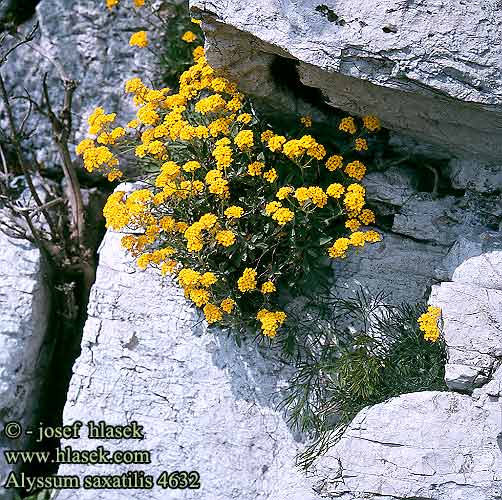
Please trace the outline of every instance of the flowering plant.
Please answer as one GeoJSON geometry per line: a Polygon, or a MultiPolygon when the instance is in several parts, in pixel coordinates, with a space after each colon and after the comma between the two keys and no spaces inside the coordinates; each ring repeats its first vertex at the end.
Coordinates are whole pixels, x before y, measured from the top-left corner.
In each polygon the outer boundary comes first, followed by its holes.
{"type": "MultiPolygon", "coordinates": [[[[108,228],[125,232],[122,243],[136,258],[139,268],[156,267],[164,274],[173,274],[189,299],[202,309],[209,324],[217,322],[225,326],[260,326],[264,336],[273,337],[286,319],[286,313],[282,310],[279,291],[293,292],[302,279],[308,280],[314,270],[325,265],[325,257],[342,260],[349,252],[380,240],[380,234],[366,226],[375,221],[374,213],[365,206],[365,189],[359,182],[365,174],[366,166],[357,159],[348,160],[338,151],[329,152],[306,129],[312,125],[309,117],[302,117],[303,135],[295,139],[265,129],[236,85],[216,74],[207,63],[202,46],[194,50],[195,64],[180,76],[178,92],[172,94],[168,88],[150,89],[137,77],[126,82],[125,91],[131,95],[138,109],[136,118],[123,127],[114,127],[115,114],[108,114],[98,107],[89,118],[91,138],[83,140],[77,148],[87,170],[102,170],[110,180],[122,178],[117,159],[133,150],[143,173],[144,188],[128,194],[119,190],[110,195],[104,210],[108,228]]],[[[351,116],[340,120],[339,133],[351,139],[353,155],[368,148],[366,136],[380,127],[376,117],[365,116],[359,126],[351,116]]]]}

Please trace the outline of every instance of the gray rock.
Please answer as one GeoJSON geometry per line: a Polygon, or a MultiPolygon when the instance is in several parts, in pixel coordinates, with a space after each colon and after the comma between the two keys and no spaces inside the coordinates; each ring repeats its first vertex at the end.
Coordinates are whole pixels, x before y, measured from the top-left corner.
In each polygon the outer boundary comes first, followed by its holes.
{"type": "MultiPolygon", "coordinates": [[[[440,267],[436,271],[436,276],[439,281],[451,281],[455,272],[464,262],[473,257],[477,257],[497,249],[502,250],[502,233],[498,232],[488,232],[474,235],[461,235],[450,248],[440,267]]],[[[477,279],[482,278],[478,275],[477,279]]],[[[454,281],[461,281],[456,279],[454,281]]]]}
{"type": "Polygon", "coordinates": [[[499,437],[502,427],[500,416],[500,400],[481,394],[478,400],[457,393],[439,392],[421,392],[402,395],[380,404],[362,410],[351,423],[341,439],[317,464],[318,483],[317,488],[322,497],[346,500],[416,500],[496,500],[502,495],[502,455],[500,451],[499,437]]]}
{"type": "Polygon", "coordinates": [[[449,167],[449,174],[453,187],[460,189],[467,189],[482,193],[491,193],[502,189],[502,160],[490,163],[484,164],[477,158],[464,158],[462,159],[455,159],[450,162],[449,167]]]}
{"type": "Polygon", "coordinates": [[[471,391],[476,387],[485,383],[498,364],[501,356],[500,348],[502,344],[502,251],[495,251],[468,259],[453,272],[452,282],[445,282],[433,287],[430,299],[431,303],[442,308],[443,332],[448,349],[445,381],[452,390],[471,391]]]}
{"type": "MultiPolygon", "coordinates": [[[[47,366],[48,358],[47,331],[50,309],[50,293],[46,278],[46,268],[39,251],[26,241],[9,239],[0,231],[0,429],[9,421],[19,421],[24,429],[36,423],[35,419],[39,392],[47,366]]],[[[29,437],[23,434],[20,439],[8,440],[2,431],[0,438],[0,449],[25,449],[29,437]]],[[[7,465],[1,452],[0,465],[0,483],[3,484],[9,471],[19,468],[20,463],[16,466],[7,465]]],[[[8,491],[2,498],[10,499],[8,491]]]]}
{"type": "Polygon", "coordinates": [[[335,290],[342,295],[351,295],[361,287],[373,293],[377,293],[382,291],[390,293],[389,298],[393,303],[422,301],[426,298],[431,285],[434,281],[435,269],[441,264],[447,253],[447,248],[429,243],[416,241],[395,234],[382,232],[383,241],[379,243],[365,246],[361,251],[352,253],[345,259],[334,262],[335,290]]]}
{"type": "MultiPolygon", "coordinates": [[[[306,478],[294,466],[294,455],[301,445],[291,433],[281,415],[275,408],[278,389],[288,371],[272,360],[266,359],[267,349],[260,354],[251,338],[240,350],[222,331],[208,331],[196,311],[183,297],[182,292],[168,279],[162,279],[155,272],[140,272],[120,248],[120,235],[108,232],[101,247],[97,279],[92,291],[82,343],[82,352],[76,363],[64,413],[64,422],[99,420],[122,425],[135,420],[144,427],[145,439],[140,441],[88,439],[85,426],[81,439],[62,443],[78,449],[93,449],[100,445],[111,451],[131,449],[151,450],[151,463],[147,465],[61,465],[58,474],[121,474],[128,470],[143,470],[157,479],[163,470],[195,470],[200,472],[201,490],[166,491],[157,486],[150,490],[127,490],[127,499],[174,499],[203,498],[207,500],[242,499],[312,500],[317,497],[306,478]]],[[[75,500],[124,499],[124,490],[89,490],[63,491],[58,498],[75,500]]]]}
{"type": "Polygon", "coordinates": [[[411,196],[417,192],[417,176],[415,170],[410,167],[397,166],[390,168],[383,172],[370,172],[364,178],[363,183],[366,188],[366,197],[368,201],[375,203],[384,203],[400,207],[405,204],[411,196]]]}
{"type": "Polygon", "coordinates": [[[274,79],[273,61],[279,57],[290,59],[297,69],[299,82],[287,82],[292,90],[300,82],[309,87],[320,90],[328,104],[357,115],[376,114],[388,128],[425,141],[445,147],[455,154],[473,155],[498,160],[502,157],[502,77],[502,49],[498,41],[502,20],[502,11],[497,0],[459,4],[453,0],[442,2],[432,0],[416,8],[409,3],[392,0],[359,3],[356,9],[353,2],[346,0],[322,5],[314,0],[287,3],[265,0],[253,2],[214,0],[191,0],[191,7],[201,14],[208,41],[207,48],[209,62],[240,82],[244,90],[258,95],[277,108],[282,108],[281,88],[274,79]]]}
{"type": "Polygon", "coordinates": [[[471,210],[464,199],[451,196],[435,199],[428,193],[418,193],[410,198],[395,216],[392,228],[393,232],[401,234],[420,240],[428,241],[447,246],[452,245],[462,235],[474,234],[486,230],[480,215],[471,210]]]}

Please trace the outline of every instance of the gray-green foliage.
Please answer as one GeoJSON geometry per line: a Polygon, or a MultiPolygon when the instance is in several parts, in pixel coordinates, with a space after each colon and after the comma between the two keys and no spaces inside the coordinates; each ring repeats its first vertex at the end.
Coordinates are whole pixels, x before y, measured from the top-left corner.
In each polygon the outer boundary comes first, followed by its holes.
{"type": "Polygon", "coordinates": [[[330,446],[334,444],[357,413],[368,405],[373,405],[403,393],[431,390],[447,390],[444,380],[444,368],[446,361],[446,349],[441,337],[436,344],[425,340],[416,320],[426,309],[426,304],[391,306],[382,294],[372,297],[362,291],[349,299],[339,299],[328,293],[321,297],[312,298],[302,305],[289,312],[291,326],[281,345],[282,352],[295,361],[297,369],[291,380],[282,404],[287,411],[291,425],[312,437],[311,444],[299,458],[299,463],[306,468],[330,446]]]}

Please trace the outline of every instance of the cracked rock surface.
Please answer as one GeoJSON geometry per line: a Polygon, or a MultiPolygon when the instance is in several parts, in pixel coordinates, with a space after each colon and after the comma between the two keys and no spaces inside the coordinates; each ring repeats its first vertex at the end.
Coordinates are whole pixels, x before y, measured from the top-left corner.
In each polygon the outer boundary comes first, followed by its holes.
{"type": "Polygon", "coordinates": [[[109,424],[122,425],[135,420],[144,427],[145,440],[110,440],[88,439],[86,426],[82,432],[83,439],[62,442],[62,446],[70,445],[77,449],[93,449],[100,445],[111,451],[130,449],[151,450],[151,463],[146,465],[62,465],[58,474],[77,474],[82,478],[90,474],[121,474],[130,470],[141,470],[157,479],[162,471],[193,470],[200,472],[201,490],[164,490],[157,486],[150,490],[64,490],[59,498],[77,500],[123,500],[125,492],[130,499],[274,500],[310,500],[318,497],[305,477],[294,466],[294,455],[301,445],[290,432],[280,413],[276,411],[277,391],[287,372],[278,363],[261,356],[252,342],[240,349],[221,332],[207,331],[196,310],[189,305],[178,288],[155,273],[139,271],[120,248],[120,235],[108,232],[101,247],[97,279],[92,291],[82,343],[82,352],[76,363],[64,413],[64,422],[105,420],[109,424]]]}
{"type": "Polygon", "coordinates": [[[346,500],[496,500],[502,495],[502,455],[498,438],[502,428],[500,413],[500,400],[483,392],[475,399],[458,393],[440,392],[423,392],[402,395],[380,404],[365,409],[358,414],[337,444],[320,461],[317,466],[321,479],[316,487],[322,497],[346,500]]]}
{"type": "Polygon", "coordinates": [[[502,48],[499,42],[502,25],[502,11],[499,1],[466,2],[430,0],[422,1],[377,0],[370,2],[356,2],[345,0],[335,2],[260,0],[253,2],[218,0],[192,0],[190,6],[201,13],[207,38],[208,61],[214,66],[222,69],[239,82],[244,90],[263,98],[273,107],[285,110],[280,88],[274,80],[272,65],[275,58],[280,57],[297,61],[298,78],[304,85],[320,90],[328,103],[347,112],[358,114],[377,114],[388,128],[448,148],[451,152],[484,157],[489,162],[502,159],[502,48]]]}
{"type": "MultiPolygon", "coordinates": [[[[0,428],[10,421],[19,421],[24,428],[33,425],[34,421],[39,390],[47,367],[48,355],[46,340],[50,309],[50,293],[46,282],[45,269],[39,250],[26,241],[9,239],[0,231],[0,428]]],[[[7,449],[25,449],[27,442],[26,436],[15,440],[8,440],[2,431],[0,438],[0,451],[7,449]]],[[[13,467],[6,464],[3,453],[0,454],[0,484],[4,483],[6,476],[13,467]]],[[[0,494],[2,499],[11,500],[6,492],[7,497],[0,494]]]]}
{"type": "Polygon", "coordinates": [[[492,251],[469,259],[459,266],[453,274],[452,282],[445,282],[433,287],[430,301],[441,308],[444,325],[444,337],[448,346],[449,358],[446,368],[446,382],[450,389],[468,391],[485,383],[502,359],[502,251],[492,251]]]}

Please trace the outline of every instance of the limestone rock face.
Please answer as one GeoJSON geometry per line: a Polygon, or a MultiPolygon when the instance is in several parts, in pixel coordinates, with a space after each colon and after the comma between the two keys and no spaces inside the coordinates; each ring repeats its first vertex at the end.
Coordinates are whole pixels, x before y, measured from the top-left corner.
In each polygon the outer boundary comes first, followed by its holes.
{"type": "MultiPolygon", "coordinates": [[[[50,309],[50,294],[45,274],[45,267],[39,251],[26,241],[9,239],[0,231],[0,428],[10,421],[19,421],[24,428],[33,425],[36,411],[39,391],[48,361],[47,331],[50,309]]],[[[0,438],[0,449],[24,449],[27,443],[27,436],[23,434],[20,439],[8,440],[2,431],[0,438]]],[[[1,453],[0,464],[0,483],[3,484],[6,476],[13,467],[6,464],[3,453],[1,453]]],[[[10,499],[7,492],[2,498],[10,499]]]]}
{"type": "MultiPolygon", "coordinates": [[[[77,474],[82,478],[90,474],[121,474],[129,470],[141,470],[157,479],[162,471],[193,470],[200,472],[201,490],[163,490],[159,485],[150,490],[127,490],[127,499],[192,499],[216,500],[237,499],[312,500],[317,497],[306,478],[294,467],[294,455],[300,446],[275,408],[277,391],[286,374],[279,364],[263,357],[252,343],[240,349],[221,332],[207,331],[195,309],[186,302],[180,290],[171,282],[150,271],[140,272],[120,248],[120,235],[108,232],[102,245],[96,283],[92,289],[88,318],[83,335],[82,352],[76,363],[64,413],[64,422],[102,420],[115,425],[136,421],[144,427],[145,440],[111,440],[87,439],[87,429],[82,430],[82,439],[61,443],[79,449],[93,449],[100,445],[109,450],[139,449],[151,451],[151,463],[132,465],[63,465],[58,474],[77,474]]],[[[61,499],[92,500],[123,500],[125,490],[89,490],[61,491],[61,499]]]]}
{"type": "Polygon", "coordinates": [[[430,301],[441,307],[444,324],[444,336],[448,346],[449,358],[446,368],[446,383],[451,389],[468,391],[487,382],[490,376],[502,359],[502,251],[493,251],[469,259],[459,266],[453,274],[453,281],[434,286],[430,301]]]}
{"type": "Polygon", "coordinates": [[[500,399],[483,394],[477,399],[456,393],[440,392],[422,392],[403,395],[361,411],[353,421],[340,440],[317,465],[321,477],[327,474],[316,486],[323,497],[345,500],[402,500],[406,499],[437,500],[496,500],[502,493],[502,455],[498,438],[502,428],[500,416],[500,399]]]}
{"type": "Polygon", "coordinates": [[[262,98],[275,107],[283,107],[286,100],[274,77],[274,63],[278,58],[289,59],[296,65],[298,82],[288,82],[291,90],[300,83],[321,91],[327,103],[351,113],[379,115],[386,127],[450,149],[452,153],[485,157],[488,162],[502,159],[502,48],[499,42],[502,25],[502,10],[498,1],[466,2],[428,0],[420,3],[383,0],[356,3],[346,0],[336,2],[260,0],[254,2],[215,0],[191,0],[191,6],[202,15],[207,39],[207,52],[210,63],[239,81],[243,89],[262,98]]]}

